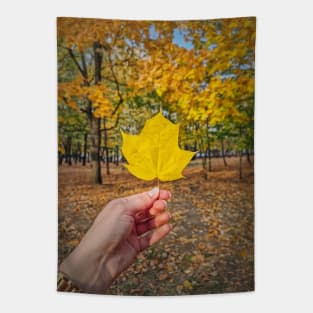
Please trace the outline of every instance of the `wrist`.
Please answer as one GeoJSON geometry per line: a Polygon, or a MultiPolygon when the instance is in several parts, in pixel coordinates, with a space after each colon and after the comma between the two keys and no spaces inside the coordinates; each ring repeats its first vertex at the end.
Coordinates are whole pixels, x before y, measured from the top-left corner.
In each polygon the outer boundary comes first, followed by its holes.
{"type": "Polygon", "coordinates": [[[74,285],[84,291],[91,292],[103,293],[111,284],[114,279],[114,275],[111,275],[106,265],[107,260],[107,256],[106,254],[95,256],[95,254],[89,253],[88,254],[81,252],[85,249],[80,249],[80,245],[59,265],[59,271],[72,281],[74,285]]]}

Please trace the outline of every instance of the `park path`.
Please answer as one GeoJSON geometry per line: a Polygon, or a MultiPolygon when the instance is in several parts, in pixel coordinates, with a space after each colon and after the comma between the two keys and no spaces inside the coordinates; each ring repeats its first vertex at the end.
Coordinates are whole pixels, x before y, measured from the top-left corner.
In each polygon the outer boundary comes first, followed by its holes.
{"type": "MultiPolygon", "coordinates": [[[[167,183],[162,183],[161,188],[170,190],[173,196],[168,206],[173,218],[174,230],[159,243],[143,252],[129,269],[123,273],[107,291],[108,294],[132,295],[176,295],[242,291],[254,290],[254,260],[253,235],[254,223],[253,188],[253,169],[246,168],[247,178],[239,182],[237,172],[229,170],[225,171],[218,171],[211,173],[208,180],[204,179],[200,171],[196,168],[188,172],[185,179],[167,183]]],[[[132,180],[127,176],[123,177],[124,181],[130,179],[129,183],[98,186],[74,184],[64,184],[59,192],[59,260],[63,259],[77,244],[89,227],[96,215],[107,201],[116,197],[144,191],[151,187],[148,183],[132,180]]]]}

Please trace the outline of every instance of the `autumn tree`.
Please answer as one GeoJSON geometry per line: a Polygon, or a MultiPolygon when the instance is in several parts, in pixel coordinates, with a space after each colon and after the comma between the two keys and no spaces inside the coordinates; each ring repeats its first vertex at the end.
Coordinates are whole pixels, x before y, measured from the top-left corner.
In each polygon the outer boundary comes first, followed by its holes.
{"type": "Polygon", "coordinates": [[[85,165],[87,158],[87,142],[89,130],[88,127],[88,122],[86,117],[75,110],[69,107],[60,104],[58,108],[58,150],[59,164],[61,165],[64,161],[70,165],[72,165],[72,158],[74,157],[75,162],[80,161],[85,165]]]}
{"type": "Polygon", "coordinates": [[[120,109],[125,100],[127,88],[126,81],[131,68],[135,66],[136,59],[142,54],[142,41],[149,37],[149,24],[145,22],[118,21],[74,18],[58,18],[58,51],[63,50],[64,58],[71,61],[71,67],[76,69],[71,71],[71,75],[65,75],[68,71],[59,71],[58,82],[58,98],[60,102],[78,111],[87,115],[89,123],[91,148],[92,181],[96,183],[102,183],[100,156],[101,144],[101,134],[104,133],[104,139],[107,135],[106,132],[116,127],[120,109]]]}
{"type": "MultiPolygon", "coordinates": [[[[253,126],[253,115],[246,113],[253,111],[254,101],[254,53],[255,31],[255,18],[239,18],[207,21],[184,21],[175,23],[175,31],[181,33],[183,37],[183,44],[178,44],[170,40],[166,41],[160,50],[150,54],[143,58],[139,64],[140,69],[136,80],[133,80],[133,87],[138,97],[138,92],[147,95],[153,95],[167,112],[176,112],[176,117],[181,120],[189,120],[198,123],[198,129],[204,129],[205,133],[206,151],[209,161],[208,170],[211,170],[211,142],[214,135],[211,131],[217,124],[227,128],[227,123],[234,123],[242,128],[253,126]]],[[[154,40],[157,44],[158,36],[156,35],[154,40]]]]}
{"type": "Polygon", "coordinates": [[[63,68],[59,68],[59,102],[86,115],[89,122],[91,150],[91,160],[93,171],[93,181],[98,183],[102,182],[100,158],[101,145],[103,145],[107,163],[107,173],[109,173],[108,156],[111,144],[116,147],[119,143],[116,127],[122,114],[124,122],[135,132],[144,121],[136,117],[139,112],[143,113],[142,107],[146,107],[143,118],[149,118],[158,111],[162,111],[171,121],[182,123],[185,130],[180,137],[180,145],[190,145],[193,141],[193,149],[205,152],[204,168],[211,170],[211,152],[213,142],[220,142],[222,154],[226,166],[224,141],[230,128],[236,128],[236,136],[243,138],[237,142],[240,152],[250,150],[253,145],[254,71],[255,18],[243,18],[205,21],[178,21],[174,22],[138,21],[119,21],[91,19],[58,18],[58,51],[63,68]],[[126,115],[134,110],[132,124],[131,117],[126,115]]]}

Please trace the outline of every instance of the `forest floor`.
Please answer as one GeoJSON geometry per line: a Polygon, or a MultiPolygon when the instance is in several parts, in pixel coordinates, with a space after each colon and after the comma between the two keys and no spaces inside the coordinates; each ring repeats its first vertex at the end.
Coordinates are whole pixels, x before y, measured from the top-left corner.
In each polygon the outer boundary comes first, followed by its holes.
{"type": "MultiPolygon", "coordinates": [[[[239,180],[238,157],[227,158],[228,166],[224,167],[222,159],[212,159],[212,170],[206,180],[203,174],[201,160],[192,161],[183,173],[186,178],[172,182],[161,183],[161,188],[171,191],[172,195],[168,208],[172,215],[173,231],[159,243],[143,252],[136,260],[115,282],[107,291],[107,294],[130,295],[177,295],[248,291],[254,290],[254,168],[244,158],[243,165],[243,178],[239,180]]],[[[59,169],[59,263],[78,244],[98,213],[107,202],[115,198],[148,190],[154,186],[154,182],[144,182],[130,175],[126,169],[121,166],[111,165],[111,176],[103,175],[104,185],[88,185],[90,167],[62,165],[59,169]]]]}

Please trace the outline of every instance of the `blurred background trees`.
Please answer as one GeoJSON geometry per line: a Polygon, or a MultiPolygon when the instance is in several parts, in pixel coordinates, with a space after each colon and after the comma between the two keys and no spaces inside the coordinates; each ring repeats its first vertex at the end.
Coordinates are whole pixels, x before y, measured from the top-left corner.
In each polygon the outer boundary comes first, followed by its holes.
{"type": "Polygon", "coordinates": [[[92,168],[91,175],[92,182],[101,184],[103,179],[101,163],[104,162],[106,174],[110,174],[110,163],[118,164],[122,161],[120,129],[133,134],[140,132],[146,120],[161,110],[164,116],[176,123],[181,123],[179,143],[182,148],[197,151],[197,157],[202,159],[203,171],[208,172],[212,170],[212,158],[220,156],[227,167],[227,157],[235,155],[239,156],[238,168],[240,179],[242,175],[242,159],[244,154],[250,164],[254,143],[254,82],[255,18],[241,18],[203,21],[128,21],[73,18],[58,18],[57,24],[58,38],[58,112],[59,164],[89,163],[92,168]]]}

